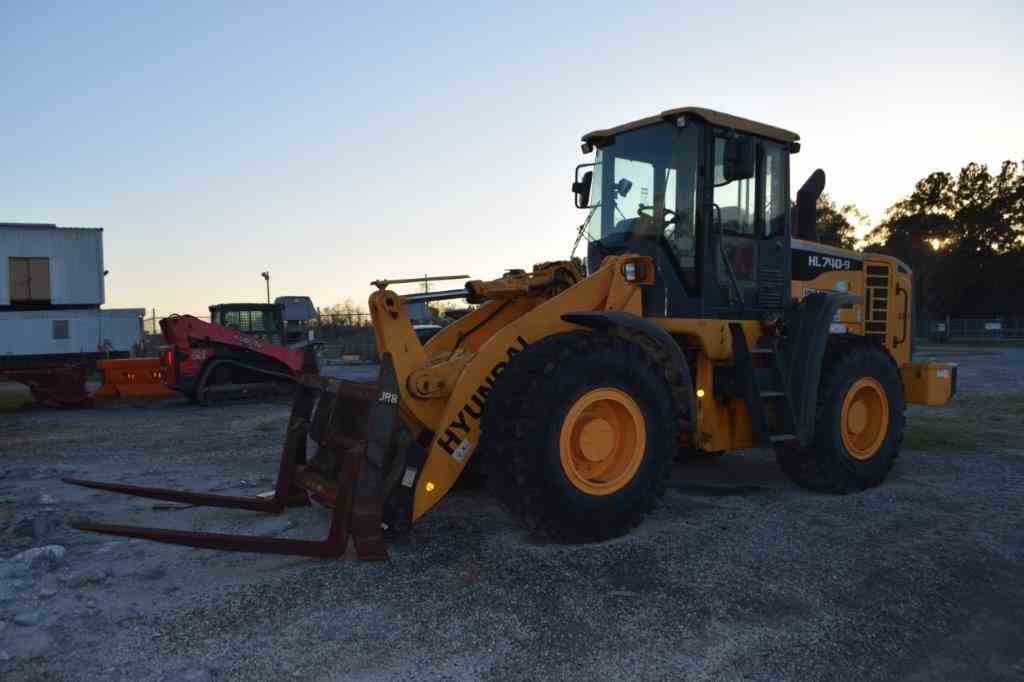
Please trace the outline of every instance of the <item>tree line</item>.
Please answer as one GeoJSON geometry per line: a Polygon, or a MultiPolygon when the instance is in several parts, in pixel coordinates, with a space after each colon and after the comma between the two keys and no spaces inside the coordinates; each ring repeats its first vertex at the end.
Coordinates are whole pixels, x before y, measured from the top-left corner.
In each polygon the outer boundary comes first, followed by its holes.
{"type": "MultiPolygon", "coordinates": [[[[372,326],[372,321],[366,305],[358,304],[351,298],[346,298],[344,301],[318,309],[318,324],[322,326],[367,327],[372,326]]],[[[465,309],[476,308],[460,301],[435,301],[426,305],[432,322],[439,324],[446,324],[451,320],[450,315],[465,309]]]]}
{"type": "Polygon", "coordinates": [[[891,255],[905,262],[913,271],[917,315],[927,313],[932,317],[1024,316],[1024,172],[1016,161],[1004,161],[997,172],[992,172],[986,164],[971,162],[956,173],[934,172],[918,181],[909,195],[889,207],[882,221],[871,228],[862,243],[856,237],[857,227],[868,225],[866,217],[854,204],[838,205],[827,195],[822,195],[817,206],[819,237],[822,242],[849,249],[860,247],[865,251],[891,255]]]}

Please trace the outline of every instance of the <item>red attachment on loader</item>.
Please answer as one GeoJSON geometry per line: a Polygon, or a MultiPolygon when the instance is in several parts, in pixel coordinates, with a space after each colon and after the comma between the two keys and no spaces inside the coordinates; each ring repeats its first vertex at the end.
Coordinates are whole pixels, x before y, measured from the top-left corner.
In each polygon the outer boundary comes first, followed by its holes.
{"type": "Polygon", "coordinates": [[[279,513],[292,506],[308,505],[308,494],[332,507],[330,531],[323,540],[272,538],[83,522],[71,523],[75,529],[211,549],[320,557],[340,557],[345,553],[351,532],[359,559],[376,560],[388,558],[382,530],[384,495],[383,468],[393,446],[397,419],[397,381],[390,356],[385,354],[377,384],[325,380],[315,375],[301,375],[297,387],[273,496],[268,498],[231,496],[64,478],[65,483],[118,493],[187,504],[279,513]],[[307,462],[306,448],[311,429],[320,448],[313,462],[307,462]]]}

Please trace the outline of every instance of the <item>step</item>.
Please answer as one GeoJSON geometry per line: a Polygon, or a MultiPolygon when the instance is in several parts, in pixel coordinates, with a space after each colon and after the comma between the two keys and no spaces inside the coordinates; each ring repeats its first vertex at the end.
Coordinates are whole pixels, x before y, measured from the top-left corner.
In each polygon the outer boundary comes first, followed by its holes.
{"type": "Polygon", "coordinates": [[[784,392],[775,390],[761,390],[759,393],[762,398],[774,398],[784,396],[784,392]]]}
{"type": "MultiPolygon", "coordinates": [[[[778,391],[783,388],[781,378],[777,370],[773,367],[754,367],[754,374],[755,386],[762,392],[771,390],[778,391]]],[[[769,356],[760,356],[763,357],[771,357],[769,356]]]]}
{"type": "Polygon", "coordinates": [[[749,349],[750,354],[775,354],[775,349],[773,348],[754,347],[749,349]]]}
{"type": "Polygon", "coordinates": [[[773,443],[790,441],[791,440],[795,440],[796,436],[792,434],[774,434],[770,436],[770,441],[773,443]]]}

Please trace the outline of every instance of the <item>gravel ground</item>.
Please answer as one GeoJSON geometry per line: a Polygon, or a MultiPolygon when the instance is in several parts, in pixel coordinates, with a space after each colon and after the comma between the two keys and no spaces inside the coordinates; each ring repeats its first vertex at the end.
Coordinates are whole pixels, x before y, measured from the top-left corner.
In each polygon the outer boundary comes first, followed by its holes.
{"type": "MultiPolygon", "coordinates": [[[[312,507],[277,517],[232,510],[161,508],[159,503],[65,486],[58,479],[67,475],[248,494],[270,489],[288,412],[286,403],[256,403],[200,408],[172,400],[156,404],[58,412],[37,410],[0,414],[0,662],[3,681],[50,680],[633,679],[1022,679],[1024,671],[1024,450],[904,452],[886,485],[858,495],[832,498],[803,491],[784,479],[768,452],[752,451],[678,465],[663,505],[633,535],[603,544],[571,547],[547,544],[525,533],[483,493],[453,493],[394,546],[388,564],[247,555],[184,548],[77,533],[65,523],[80,516],[183,528],[313,537],[326,531],[325,512],[312,507]]],[[[961,362],[961,404],[985,393],[1020,393],[1024,387],[1024,348],[968,353],[945,347],[929,354],[961,362]]],[[[958,404],[943,409],[956,419],[958,404]]]]}

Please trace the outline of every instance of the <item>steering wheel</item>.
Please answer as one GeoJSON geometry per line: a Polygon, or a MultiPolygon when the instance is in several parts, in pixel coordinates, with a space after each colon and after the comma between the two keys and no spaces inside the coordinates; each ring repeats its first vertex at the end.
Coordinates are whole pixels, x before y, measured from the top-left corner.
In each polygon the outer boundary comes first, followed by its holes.
{"type": "MultiPolygon", "coordinates": [[[[654,206],[648,206],[640,204],[637,210],[638,215],[651,218],[654,218],[654,206]],[[643,212],[650,210],[650,214],[643,212]]],[[[676,212],[668,208],[664,208],[663,211],[665,217],[664,221],[666,225],[671,224],[676,222],[677,218],[676,212]],[[669,214],[671,214],[671,218],[668,218],[669,214]]]]}

